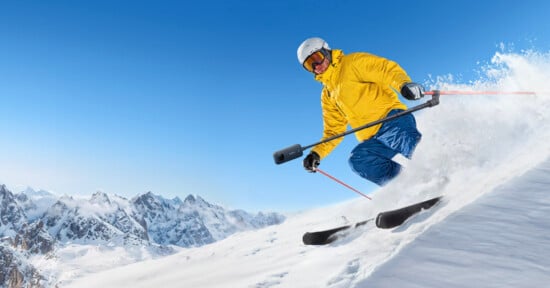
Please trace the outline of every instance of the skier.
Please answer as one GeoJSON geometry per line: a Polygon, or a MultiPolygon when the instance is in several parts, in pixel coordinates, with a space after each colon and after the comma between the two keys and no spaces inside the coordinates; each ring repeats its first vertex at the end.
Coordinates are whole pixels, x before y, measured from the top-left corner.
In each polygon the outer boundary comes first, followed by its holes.
{"type": "MultiPolygon", "coordinates": [[[[309,72],[313,73],[315,79],[323,84],[321,99],[324,126],[323,139],[345,132],[348,124],[352,129],[397,113],[408,108],[398,98],[397,90],[408,100],[417,100],[423,97],[424,89],[421,85],[414,83],[406,73],[397,63],[384,58],[367,53],[353,53],[345,56],[342,50],[331,50],[323,39],[314,37],[306,40],[298,47],[297,54],[300,64],[309,72]]],[[[362,177],[379,185],[383,185],[396,176],[401,171],[401,165],[395,162],[396,155],[400,154],[410,159],[416,146],[422,137],[416,126],[416,121],[411,113],[390,121],[354,133],[360,143],[352,150],[349,163],[353,171],[362,177]]],[[[314,172],[322,159],[331,153],[334,148],[341,142],[342,138],[315,146],[303,161],[304,168],[310,172],[314,172]]]]}

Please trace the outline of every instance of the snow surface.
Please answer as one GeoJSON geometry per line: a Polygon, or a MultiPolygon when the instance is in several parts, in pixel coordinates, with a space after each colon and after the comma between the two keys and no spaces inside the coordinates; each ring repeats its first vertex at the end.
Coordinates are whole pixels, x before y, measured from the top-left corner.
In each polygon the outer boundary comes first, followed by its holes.
{"type": "Polygon", "coordinates": [[[550,245],[550,223],[547,218],[550,214],[550,160],[530,171],[520,178],[512,180],[476,201],[475,205],[471,205],[446,218],[446,220],[433,226],[403,250],[395,257],[380,267],[368,278],[358,283],[357,287],[471,287],[471,283],[475,283],[474,287],[548,287],[550,280],[550,260],[547,250],[550,245]],[[442,258],[441,250],[452,251],[442,258]],[[419,275],[432,275],[429,277],[419,275]]]}
{"type": "Polygon", "coordinates": [[[176,254],[93,273],[81,273],[79,277],[65,280],[60,287],[291,287],[546,287],[550,280],[550,226],[547,221],[550,214],[550,94],[546,88],[550,80],[550,54],[527,52],[521,54],[497,53],[489,66],[483,68],[485,79],[466,85],[452,85],[452,76],[434,80],[433,88],[444,90],[464,90],[537,91],[537,95],[500,95],[442,96],[440,106],[415,114],[424,137],[407,169],[395,180],[372,194],[373,202],[363,198],[290,216],[283,224],[236,234],[224,240],[198,248],[184,249],[176,254]],[[402,206],[439,195],[444,195],[444,201],[432,209],[421,213],[396,229],[384,230],[367,225],[354,231],[345,238],[329,245],[318,247],[304,246],[300,240],[304,232],[326,229],[367,219],[381,211],[402,206]]]}

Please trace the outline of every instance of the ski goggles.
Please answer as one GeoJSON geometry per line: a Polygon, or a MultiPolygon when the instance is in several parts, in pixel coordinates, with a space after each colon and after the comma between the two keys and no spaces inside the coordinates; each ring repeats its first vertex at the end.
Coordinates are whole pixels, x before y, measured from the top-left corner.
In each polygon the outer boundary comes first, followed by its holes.
{"type": "Polygon", "coordinates": [[[323,62],[326,58],[328,54],[323,49],[318,51],[317,51],[312,54],[304,61],[303,66],[306,70],[313,73],[315,69],[316,66],[322,64],[323,62]]]}

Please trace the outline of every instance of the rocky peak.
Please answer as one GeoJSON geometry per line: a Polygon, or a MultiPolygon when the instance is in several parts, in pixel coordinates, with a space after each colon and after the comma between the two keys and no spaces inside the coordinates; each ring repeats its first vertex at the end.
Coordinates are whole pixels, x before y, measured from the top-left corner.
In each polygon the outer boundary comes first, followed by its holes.
{"type": "Polygon", "coordinates": [[[30,201],[30,200],[27,194],[23,192],[24,193],[20,193],[16,195],[16,200],[21,203],[24,202],[26,202],[30,201]]]}
{"type": "Polygon", "coordinates": [[[159,200],[158,197],[151,192],[147,192],[147,193],[141,195],[137,197],[132,200],[133,204],[140,210],[142,210],[163,211],[165,205],[163,205],[162,201],[159,200]]]}
{"type": "Polygon", "coordinates": [[[191,194],[187,196],[184,201],[184,204],[190,205],[194,205],[196,202],[196,198],[192,195],[191,194]]]}
{"type": "Polygon", "coordinates": [[[106,193],[100,191],[96,191],[92,196],[90,200],[90,203],[103,205],[107,204],[110,205],[111,203],[111,201],[109,197],[106,193]]]}
{"type": "Polygon", "coordinates": [[[23,250],[28,251],[33,254],[45,254],[50,252],[54,250],[55,241],[53,237],[44,229],[44,224],[42,221],[38,221],[31,224],[24,224],[21,230],[17,234],[14,240],[14,246],[23,250]]]}
{"type": "Polygon", "coordinates": [[[27,258],[20,253],[9,246],[5,246],[0,243],[0,266],[0,287],[12,288],[21,287],[44,287],[45,283],[45,278],[29,263],[27,258]]]}
{"type": "Polygon", "coordinates": [[[182,205],[180,205],[182,209],[188,208],[201,209],[224,209],[220,207],[212,204],[208,202],[199,196],[192,195],[188,195],[184,200],[182,205]]]}
{"type": "Polygon", "coordinates": [[[144,216],[145,219],[149,219],[161,217],[162,218],[167,217],[171,218],[178,208],[183,202],[177,197],[171,200],[166,199],[161,196],[156,195],[151,192],[147,193],[133,199],[132,203],[136,209],[137,212],[144,216]]]}
{"type": "Polygon", "coordinates": [[[177,207],[181,205],[182,203],[183,205],[183,201],[178,197],[174,197],[171,201],[174,206],[177,207]]]}
{"type": "Polygon", "coordinates": [[[18,204],[13,194],[7,189],[5,185],[0,185],[0,234],[4,234],[6,236],[14,236],[15,232],[18,231],[21,227],[27,220],[24,212],[18,204]]]}
{"type": "Polygon", "coordinates": [[[45,190],[41,190],[43,189],[37,191],[30,187],[27,187],[24,191],[19,194],[25,194],[31,197],[48,197],[53,196],[53,194],[45,190]]]}

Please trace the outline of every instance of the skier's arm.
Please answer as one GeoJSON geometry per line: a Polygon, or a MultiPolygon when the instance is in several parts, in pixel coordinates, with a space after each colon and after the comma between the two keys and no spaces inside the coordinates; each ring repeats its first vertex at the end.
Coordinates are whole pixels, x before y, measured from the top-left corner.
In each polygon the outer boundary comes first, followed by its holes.
{"type": "MultiPolygon", "coordinates": [[[[335,135],[343,133],[346,131],[347,121],[331,98],[327,89],[323,88],[321,99],[322,108],[323,114],[323,138],[321,139],[326,139],[335,135]]],[[[334,140],[316,146],[311,150],[317,153],[322,159],[328,155],[343,139],[343,136],[334,140]]]]}
{"type": "Polygon", "coordinates": [[[353,62],[355,70],[361,81],[377,83],[381,85],[389,86],[395,90],[400,91],[404,84],[411,82],[410,78],[401,66],[395,62],[382,57],[366,53],[357,53],[353,62]]]}

